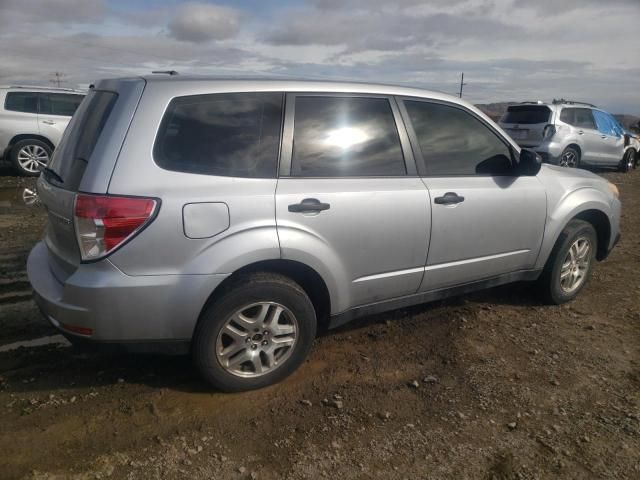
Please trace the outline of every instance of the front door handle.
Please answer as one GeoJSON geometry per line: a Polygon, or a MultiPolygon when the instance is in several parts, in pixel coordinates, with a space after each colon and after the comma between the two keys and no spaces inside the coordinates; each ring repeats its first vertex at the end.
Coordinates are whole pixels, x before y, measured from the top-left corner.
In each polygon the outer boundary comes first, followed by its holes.
{"type": "Polygon", "coordinates": [[[462,196],[459,196],[456,192],[448,192],[444,194],[444,196],[437,197],[433,200],[436,204],[449,205],[457,204],[462,202],[466,199],[462,196]]]}
{"type": "Polygon", "coordinates": [[[583,130],[579,130],[577,133],[580,135],[583,135],[584,134],[583,130]]]}
{"type": "Polygon", "coordinates": [[[48,120],[43,120],[42,123],[49,125],[54,125],[55,123],[54,121],[48,120]]]}
{"type": "Polygon", "coordinates": [[[321,202],[317,199],[313,198],[308,198],[297,204],[292,204],[288,206],[288,211],[295,213],[318,212],[330,209],[330,204],[321,202]]]}

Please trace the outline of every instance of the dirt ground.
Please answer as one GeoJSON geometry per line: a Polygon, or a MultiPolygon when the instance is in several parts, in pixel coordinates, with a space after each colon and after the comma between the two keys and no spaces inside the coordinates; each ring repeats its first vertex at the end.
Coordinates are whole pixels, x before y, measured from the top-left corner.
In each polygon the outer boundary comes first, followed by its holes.
{"type": "Polygon", "coordinates": [[[66,479],[103,478],[277,479],[281,478],[452,479],[640,478],[640,327],[640,174],[600,173],[619,186],[623,204],[622,241],[606,261],[598,265],[590,283],[575,302],[559,307],[540,304],[528,283],[512,285],[454,299],[367,318],[319,338],[308,361],[293,376],[277,386],[242,394],[220,394],[203,385],[186,357],[95,355],[57,344],[2,351],[2,345],[57,334],[40,316],[32,300],[24,268],[28,251],[42,235],[44,224],[42,207],[24,205],[23,192],[35,182],[12,177],[7,169],[0,171],[0,478],[66,479]]]}

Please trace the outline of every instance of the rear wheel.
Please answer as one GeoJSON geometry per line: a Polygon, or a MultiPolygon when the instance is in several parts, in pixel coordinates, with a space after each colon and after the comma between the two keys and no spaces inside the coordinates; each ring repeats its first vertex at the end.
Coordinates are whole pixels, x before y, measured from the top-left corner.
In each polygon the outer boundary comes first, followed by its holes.
{"type": "Polygon", "coordinates": [[[10,158],[14,166],[18,173],[24,176],[36,176],[40,174],[40,169],[48,164],[51,156],[52,150],[50,146],[40,140],[34,139],[26,139],[18,142],[11,148],[10,158]]]}
{"type": "Polygon", "coordinates": [[[204,310],[194,336],[192,350],[194,361],[205,379],[218,389],[230,392],[260,388],[280,381],[297,369],[309,353],[316,333],[316,317],[314,307],[303,289],[289,278],[278,274],[266,273],[256,273],[240,277],[231,285],[225,289],[224,293],[204,310]]]}
{"type": "Polygon", "coordinates": [[[562,153],[558,162],[559,166],[571,168],[578,168],[580,164],[580,152],[574,147],[567,147],[562,153]]]}
{"type": "Polygon", "coordinates": [[[635,153],[632,149],[628,149],[620,162],[619,169],[622,172],[629,172],[635,168],[635,153]]]}
{"type": "Polygon", "coordinates": [[[560,235],[553,249],[543,273],[539,280],[539,284],[546,300],[554,304],[561,304],[573,300],[585,285],[590,277],[597,249],[597,235],[595,229],[590,223],[580,220],[571,220],[560,235]]]}

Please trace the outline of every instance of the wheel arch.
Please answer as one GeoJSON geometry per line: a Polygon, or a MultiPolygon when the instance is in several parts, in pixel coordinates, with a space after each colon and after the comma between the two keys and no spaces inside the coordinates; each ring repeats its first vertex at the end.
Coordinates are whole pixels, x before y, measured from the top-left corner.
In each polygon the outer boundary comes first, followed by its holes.
{"type": "Polygon", "coordinates": [[[607,255],[611,234],[611,227],[609,218],[602,210],[594,209],[588,209],[579,213],[570,220],[576,219],[585,221],[591,224],[596,231],[598,242],[598,248],[596,254],[596,258],[600,260],[604,259],[607,255]]]}
{"type": "Polygon", "coordinates": [[[54,144],[46,137],[39,134],[18,134],[13,137],[9,142],[7,150],[10,150],[14,145],[20,141],[24,140],[33,139],[41,141],[45,143],[53,150],[55,149],[54,144]]]}
{"type": "Polygon", "coordinates": [[[222,295],[241,277],[252,273],[261,272],[278,273],[291,279],[301,286],[310,299],[315,309],[319,328],[327,328],[331,309],[331,298],[327,284],[321,275],[313,268],[301,262],[285,259],[271,259],[253,262],[238,269],[222,281],[209,296],[202,308],[200,314],[214,301],[222,295]]]}

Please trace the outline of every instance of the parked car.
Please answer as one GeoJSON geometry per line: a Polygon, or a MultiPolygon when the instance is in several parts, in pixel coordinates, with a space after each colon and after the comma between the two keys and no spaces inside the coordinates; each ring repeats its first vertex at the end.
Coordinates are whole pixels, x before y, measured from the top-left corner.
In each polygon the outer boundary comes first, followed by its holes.
{"type": "Polygon", "coordinates": [[[11,162],[20,175],[35,176],[39,174],[41,167],[47,165],[53,150],[59,142],[69,120],[84,97],[84,93],[74,89],[22,86],[0,86],[0,154],[2,158],[11,162]]]}
{"type": "Polygon", "coordinates": [[[49,167],[38,180],[38,192],[50,216],[46,238],[30,252],[27,269],[37,302],[49,321],[75,342],[123,345],[131,350],[190,351],[205,379],[225,391],[249,390],[277,382],[293,372],[306,358],[319,327],[337,327],[355,318],[519,280],[536,280],[548,301],[558,304],[572,300],[586,284],[596,259],[603,260],[619,238],[620,203],[616,186],[590,172],[542,165],[536,153],[519,148],[496,124],[474,107],[455,97],[418,89],[365,84],[300,81],[234,80],[152,76],[100,81],[77,110],[49,167]]]}
{"type": "Polygon", "coordinates": [[[565,167],[577,168],[585,166],[614,167],[626,172],[633,168],[625,151],[626,144],[622,129],[617,121],[608,113],[590,104],[563,100],[550,103],[536,102],[525,102],[521,104],[509,106],[499,123],[512,138],[522,147],[532,149],[542,157],[543,161],[565,167]]]}

